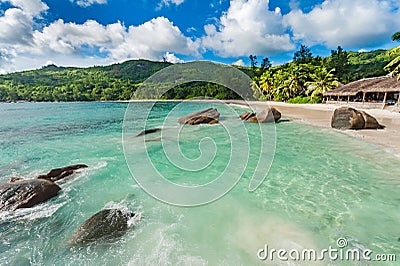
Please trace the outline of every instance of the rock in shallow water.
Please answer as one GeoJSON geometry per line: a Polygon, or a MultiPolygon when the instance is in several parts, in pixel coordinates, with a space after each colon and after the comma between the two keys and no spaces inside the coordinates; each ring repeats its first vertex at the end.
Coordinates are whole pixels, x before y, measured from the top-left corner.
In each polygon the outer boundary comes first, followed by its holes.
{"type": "Polygon", "coordinates": [[[334,111],[331,121],[331,127],[338,129],[353,129],[357,130],[362,129],[381,129],[385,126],[380,125],[376,119],[370,115],[363,111],[357,110],[353,108],[349,107],[340,107],[334,111]]]}
{"type": "Polygon", "coordinates": [[[151,129],[147,129],[142,131],[138,134],[136,135],[137,137],[142,136],[153,133],[163,130],[160,128],[153,128],[151,129]]]}
{"type": "Polygon", "coordinates": [[[128,220],[135,216],[135,213],[129,212],[125,212],[119,209],[106,209],[102,210],[89,218],[79,227],[77,231],[72,238],[71,242],[75,244],[86,244],[94,242],[99,239],[106,237],[112,238],[122,236],[126,231],[128,227],[128,220]]]}
{"type": "Polygon", "coordinates": [[[71,175],[77,170],[83,168],[87,168],[88,166],[84,164],[76,164],[78,165],[73,165],[60,168],[53,169],[45,175],[41,175],[36,178],[41,179],[43,179],[51,181],[57,181],[62,179],[71,175]]]}
{"type": "Polygon", "coordinates": [[[219,120],[220,114],[216,108],[209,108],[202,111],[192,113],[183,117],[178,120],[180,124],[187,124],[191,125],[204,124],[214,124],[219,122],[219,120]]]}
{"type": "Polygon", "coordinates": [[[0,211],[13,211],[20,208],[28,208],[34,206],[47,200],[57,195],[61,188],[53,182],[46,180],[33,179],[33,180],[16,181],[16,182],[0,184],[0,211]]]}
{"type": "Polygon", "coordinates": [[[269,108],[271,109],[266,109],[257,114],[253,113],[245,112],[240,116],[241,120],[248,122],[260,123],[271,122],[277,122],[281,119],[281,114],[278,110],[274,108],[269,108]]]}

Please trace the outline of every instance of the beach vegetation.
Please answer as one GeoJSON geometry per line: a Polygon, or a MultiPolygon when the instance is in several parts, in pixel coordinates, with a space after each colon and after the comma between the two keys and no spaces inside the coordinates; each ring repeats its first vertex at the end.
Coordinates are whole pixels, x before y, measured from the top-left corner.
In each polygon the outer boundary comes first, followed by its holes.
{"type": "Polygon", "coordinates": [[[271,69],[265,72],[260,78],[260,88],[264,95],[266,95],[266,100],[285,101],[294,98],[310,96],[311,99],[321,95],[325,92],[337,87],[339,83],[333,73],[334,69],[328,71],[326,67],[315,65],[309,63],[307,64],[288,64],[280,68],[271,69]]]}
{"type": "Polygon", "coordinates": [[[301,45],[299,49],[299,50],[294,53],[293,62],[300,64],[305,64],[312,63],[313,59],[313,56],[311,51],[308,46],[304,45],[301,45]]]}
{"type": "MultiPolygon", "coordinates": [[[[342,84],[364,78],[386,75],[391,69],[383,69],[386,65],[393,66],[400,61],[392,61],[400,56],[400,47],[387,50],[379,50],[368,52],[358,52],[346,51],[340,45],[336,50],[332,50],[330,56],[324,58],[313,55],[307,46],[303,45],[293,54],[294,61],[273,67],[268,57],[253,55],[249,56],[251,67],[241,66],[234,66],[252,78],[254,90],[256,99],[282,101],[287,101],[292,98],[303,97],[310,97],[314,98],[322,92],[333,88],[338,80],[342,84]],[[261,95],[258,90],[262,91],[261,95]]],[[[171,64],[167,62],[153,62],[145,60],[131,60],[126,62],[105,66],[97,66],[86,68],[60,67],[53,64],[38,69],[0,75],[0,101],[96,101],[129,100],[148,77],[171,64]]],[[[186,84],[181,84],[168,91],[165,95],[159,95],[159,99],[185,99],[197,97],[216,97],[220,99],[239,99],[240,97],[230,90],[217,84],[202,82],[191,82],[186,84]]],[[[233,76],[228,78],[234,81],[239,78],[233,76]]],[[[393,39],[397,38],[395,33],[393,39]]]]}
{"type": "Polygon", "coordinates": [[[313,97],[313,98],[309,96],[297,96],[297,97],[289,99],[287,102],[287,103],[298,104],[313,104],[320,103],[322,101],[322,97],[320,96],[313,97]]]}
{"type": "Polygon", "coordinates": [[[339,81],[345,83],[350,76],[346,75],[349,71],[348,72],[349,61],[349,57],[348,52],[344,50],[341,46],[338,46],[337,50],[331,50],[331,55],[327,60],[326,65],[327,69],[335,70],[333,72],[339,81]]]}
{"type": "MultiPolygon", "coordinates": [[[[399,47],[390,50],[391,54],[395,56],[395,57],[390,63],[385,66],[385,70],[389,71],[393,74],[391,75],[397,76],[400,81],[400,46],[397,46],[399,47]]],[[[392,40],[400,42],[400,32],[397,32],[392,35],[392,40]]]]}
{"type": "Polygon", "coordinates": [[[326,92],[338,87],[340,84],[337,79],[334,75],[333,73],[336,69],[331,69],[329,72],[325,67],[317,69],[316,70],[316,71],[310,74],[310,76],[312,80],[305,83],[308,87],[307,88],[306,94],[311,96],[311,98],[315,98],[317,96],[321,96],[326,92]]]}

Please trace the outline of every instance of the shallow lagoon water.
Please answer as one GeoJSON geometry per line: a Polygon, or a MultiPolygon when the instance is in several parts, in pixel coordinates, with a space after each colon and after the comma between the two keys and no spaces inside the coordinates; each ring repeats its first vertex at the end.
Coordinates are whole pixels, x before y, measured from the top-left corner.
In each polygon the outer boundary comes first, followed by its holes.
{"type": "MultiPolygon", "coordinates": [[[[375,253],[388,253],[400,255],[400,229],[397,225],[400,218],[400,177],[397,158],[373,146],[334,131],[286,122],[276,124],[276,152],[273,164],[263,184],[254,192],[247,191],[253,165],[251,161],[239,182],[227,195],[210,204],[193,208],[171,206],[154,199],[143,191],[132,177],[125,160],[122,144],[122,125],[127,104],[123,103],[19,103],[15,104],[0,104],[0,178],[3,183],[13,176],[30,178],[56,167],[85,162],[89,167],[61,183],[62,190],[56,198],[28,210],[0,214],[0,260],[2,264],[27,265],[101,265],[105,264],[162,265],[287,265],[287,262],[257,260],[257,251],[265,245],[275,248],[320,248],[336,247],[336,239],[347,238],[349,248],[370,249],[375,253]],[[78,226],[89,217],[101,209],[111,207],[127,208],[141,214],[141,221],[133,221],[126,235],[114,242],[103,242],[83,247],[70,245],[69,241],[78,226]]],[[[159,158],[158,170],[183,184],[210,182],[210,175],[188,176],[164,162],[157,140],[149,145],[154,151],[151,155],[153,159],[159,158]]],[[[177,103],[160,103],[154,108],[148,123],[151,127],[162,126],[161,121],[177,103]]],[[[219,104],[185,103],[180,111],[182,115],[219,104]]],[[[213,130],[218,131],[217,127],[203,126],[191,130],[188,136],[198,139],[213,130]]],[[[183,142],[182,150],[191,159],[199,155],[199,150],[192,147],[198,143],[183,142]]],[[[216,132],[214,140],[220,145],[230,147],[223,134],[216,132]]],[[[245,124],[252,140],[257,140],[257,132],[252,124],[245,124]]],[[[356,263],[337,261],[323,261],[321,265],[353,265],[356,263]]],[[[139,117],[145,103],[134,103],[138,113],[138,121],[146,117],[139,117]]],[[[216,163],[224,167],[225,153],[216,156],[216,163]]],[[[131,121],[132,132],[140,132],[139,122],[131,121]]],[[[361,261],[361,265],[374,263],[361,261]]],[[[157,139],[157,135],[148,136],[157,139]]]]}

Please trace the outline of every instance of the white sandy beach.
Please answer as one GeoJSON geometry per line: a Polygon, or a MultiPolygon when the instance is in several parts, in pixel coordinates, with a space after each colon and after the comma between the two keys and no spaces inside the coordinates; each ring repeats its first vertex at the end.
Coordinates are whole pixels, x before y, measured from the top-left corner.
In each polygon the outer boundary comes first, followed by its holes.
{"type": "MultiPolygon", "coordinates": [[[[380,124],[384,125],[386,129],[378,130],[336,130],[338,131],[358,138],[375,145],[395,155],[400,158],[400,113],[397,113],[386,110],[374,109],[359,109],[363,110],[376,118],[380,124]]],[[[259,108],[264,108],[268,105],[277,109],[282,113],[283,118],[287,117],[293,119],[294,122],[321,127],[330,128],[331,118],[334,110],[339,107],[346,105],[332,104],[290,104],[279,102],[249,102],[256,110],[259,108]]]]}

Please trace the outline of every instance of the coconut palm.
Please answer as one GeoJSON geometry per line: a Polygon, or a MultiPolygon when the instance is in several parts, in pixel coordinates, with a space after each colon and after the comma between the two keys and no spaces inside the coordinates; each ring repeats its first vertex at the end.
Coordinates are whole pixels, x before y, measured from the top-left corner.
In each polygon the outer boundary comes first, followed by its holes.
{"type": "Polygon", "coordinates": [[[295,66],[291,69],[290,70],[289,77],[284,83],[283,92],[285,96],[289,99],[295,97],[304,93],[304,90],[307,78],[308,78],[308,74],[310,70],[308,65],[302,64],[303,65],[295,66]]]}
{"type": "Polygon", "coordinates": [[[392,37],[392,41],[400,41],[400,32],[397,32],[393,34],[392,37]]]}
{"type": "MultiPolygon", "coordinates": [[[[385,70],[390,71],[393,76],[396,76],[397,74],[399,81],[400,79],[400,46],[391,51],[391,54],[393,54],[397,55],[389,64],[385,66],[385,70]]],[[[399,41],[400,43],[400,32],[395,32],[397,33],[393,34],[392,39],[394,41],[399,41]]]]}
{"type": "Polygon", "coordinates": [[[262,75],[259,80],[260,88],[264,94],[269,96],[268,99],[271,99],[272,94],[273,96],[274,88],[274,77],[271,71],[270,70],[266,70],[262,75]]]}
{"type": "Polygon", "coordinates": [[[310,95],[311,92],[311,98],[313,98],[333,89],[339,86],[340,84],[337,80],[337,79],[333,74],[334,70],[336,69],[332,69],[328,72],[326,68],[321,68],[320,70],[316,70],[314,73],[310,74],[312,81],[306,82],[306,84],[308,88],[305,94],[310,95]]]}

